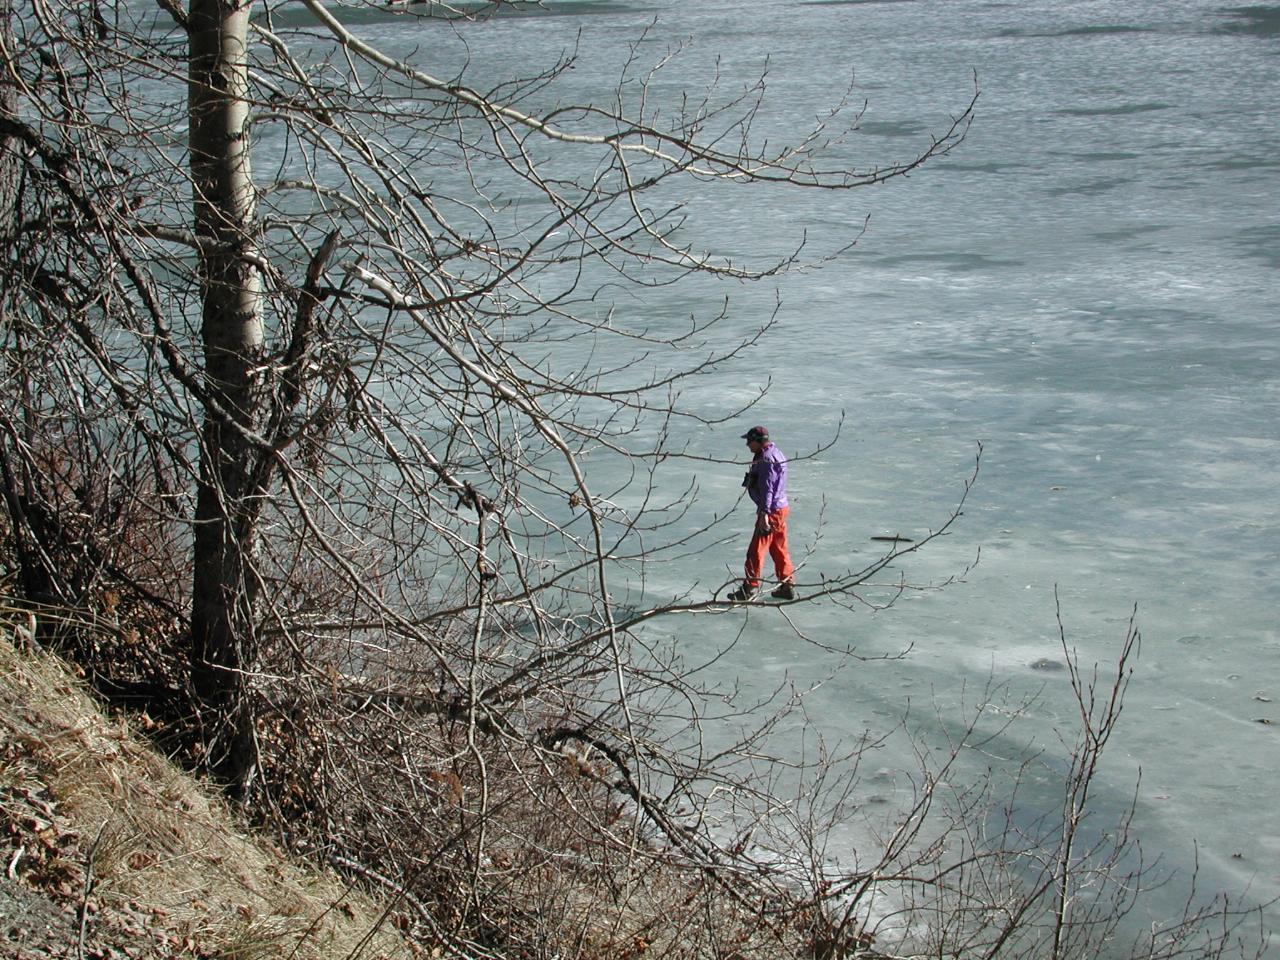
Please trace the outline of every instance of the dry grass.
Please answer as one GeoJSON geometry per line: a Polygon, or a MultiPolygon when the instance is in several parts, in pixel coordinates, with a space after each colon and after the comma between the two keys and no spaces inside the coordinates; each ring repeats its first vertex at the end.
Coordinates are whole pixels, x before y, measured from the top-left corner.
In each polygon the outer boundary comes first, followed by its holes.
{"type": "Polygon", "coordinates": [[[86,927],[101,942],[111,942],[111,929],[131,942],[112,951],[115,955],[250,958],[390,958],[415,956],[420,951],[399,937],[378,905],[334,876],[293,862],[273,845],[239,830],[228,810],[212,795],[132,735],[125,722],[107,718],[62,661],[51,655],[20,650],[26,619],[0,610],[0,847],[9,879],[49,894],[77,912],[88,903],[86,927]]]}

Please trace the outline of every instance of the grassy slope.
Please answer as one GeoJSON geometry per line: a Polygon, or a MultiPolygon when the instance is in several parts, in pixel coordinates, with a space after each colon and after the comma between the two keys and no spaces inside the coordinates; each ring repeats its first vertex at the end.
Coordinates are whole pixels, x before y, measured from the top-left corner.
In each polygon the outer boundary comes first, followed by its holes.
{"type": "Polygon", "coordinates": [[[0,923],[0,957],[103,957],[348,958],[400,958],[416,954],[397,934],[379,906],[330,875],[292,861],[267,841],[244,834],[216,798],[133,736],[121,721],[108,719],[57,657],[15,649],[23,627],[17,617],[0,615],[0,923]]]}

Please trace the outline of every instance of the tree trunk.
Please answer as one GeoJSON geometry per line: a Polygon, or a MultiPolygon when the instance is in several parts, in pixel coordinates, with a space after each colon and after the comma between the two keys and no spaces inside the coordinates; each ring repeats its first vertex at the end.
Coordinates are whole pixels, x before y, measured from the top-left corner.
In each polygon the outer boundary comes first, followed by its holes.
{"type": "MultiPolygon", "coordinates": [[[[0,241],[5,244],[4,250],[10,249],[17,219],[17,198],[19,162],[12,137],[0,133],[0,241]]],[[[6,59],[0,63],[0,115],[7,119],[15,118],[15,90],[10,75],[12,65],[6,59]]],[[[12,0],[0,0],[0,57],[13,50],[12,11],[12,0]]]]}
{"type": "Polygon", "coordinates": [[[251,488],[256,451],[249,438],[262,418],[263,397],[260,371],[264,344],[258,269],[253,265],[255,198],[249,163],[247,40],[250,0],[191,0],[189,18],[190,54],[189,117],[195,229],[201,242],[202,336],[206,377],[196,513],[192,622],[192,682],[205,728],[206,759],[213,774],[235,793],[243,792],[255,767],[256,753],[248,683],[256,661],[255,610],[260,589],[254,562],[261,492],[251,488]]]}

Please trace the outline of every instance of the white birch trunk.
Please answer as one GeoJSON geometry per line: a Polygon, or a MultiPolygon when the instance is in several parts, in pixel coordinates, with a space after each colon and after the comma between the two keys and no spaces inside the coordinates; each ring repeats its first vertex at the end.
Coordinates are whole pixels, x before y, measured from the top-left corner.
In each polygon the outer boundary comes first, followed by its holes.
{"type": "Polygon", "coordinates": [[[264,342],[258,270],[253,266],[255,198],[249,163],[247,39],[251,0],[190,0],[190,147],[195,229],[201,243],[202,329],[207,393],[202,434],[201,473],[197,502],[192,622],[192,681],[203,710],[209,766],[217,777],[237,792],[243,789],[256,764],[251,712],[246,701],[247,677],[255,662],[254,611],[259,590],[253,566],[259,498],[251,487],[255,451],[244,435],[261,421],[262,391],[259,381],[264,342]]]}

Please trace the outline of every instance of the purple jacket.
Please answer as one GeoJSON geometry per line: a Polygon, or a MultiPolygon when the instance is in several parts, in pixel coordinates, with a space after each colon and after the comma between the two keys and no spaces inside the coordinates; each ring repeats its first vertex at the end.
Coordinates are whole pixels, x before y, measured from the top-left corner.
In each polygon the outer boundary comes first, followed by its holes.
{"type": "Polygon", "coordinates": [[[788,467],[786,458],[774,444],[768,442],[754,458],[748,472],[747,490],[750,497],[756,505],[759,512],[770,513],[789,506],[786,489],[788,467]]]}

